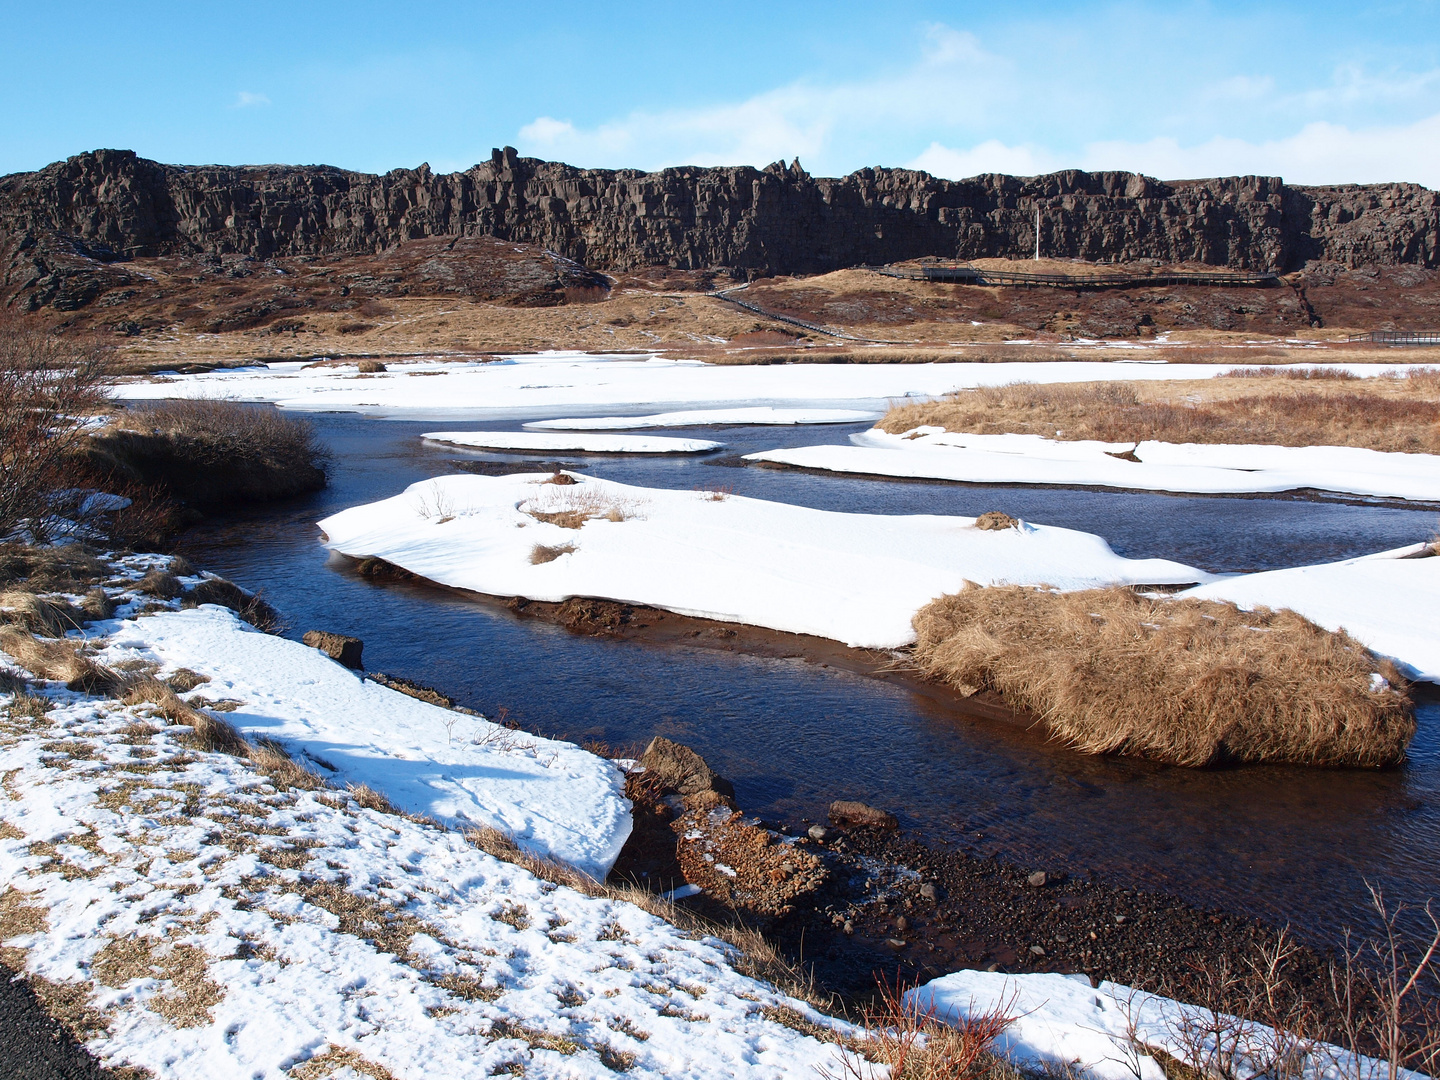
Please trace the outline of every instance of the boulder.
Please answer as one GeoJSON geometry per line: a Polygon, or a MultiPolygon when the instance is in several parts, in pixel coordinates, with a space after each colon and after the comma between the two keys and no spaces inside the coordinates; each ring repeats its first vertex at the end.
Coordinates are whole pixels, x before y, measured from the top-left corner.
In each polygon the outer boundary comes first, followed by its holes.
{"type": "Polygon", "coordinates": [[[690,748],[658,736],[652,740],[639,760],[639,764],[653,780],[665,790],[687,797],[703,791],[714,791],[728,799],[734,799],[734,789],[732,783],[712,771],[701,756],[690,748]]]}
{"type": "Polygon", "coordinates": [[[892,814],[857,801],[837,800],[831,804],[828,813],[831,823],[841,828],[870,827],[892,830],[898,829],[899,825],[897,818],[892,814]]]}
{"type": "Polygon", "coordinates": [[[321,651],[344,666],[353,670],[363,670],[362,655],[363,641],[355,637],[317,630],[306,631],[302,639],[304,644],[321,651]]]}

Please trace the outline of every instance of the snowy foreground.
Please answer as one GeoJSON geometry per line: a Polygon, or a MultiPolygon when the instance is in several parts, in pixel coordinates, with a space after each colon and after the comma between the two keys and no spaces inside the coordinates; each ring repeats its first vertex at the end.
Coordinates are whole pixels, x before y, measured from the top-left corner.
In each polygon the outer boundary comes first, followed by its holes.
{"type": "Polygon", "coordinates": [[[596,430],[629,430],[650,428],[727,425],[771,425],[775,426],[856,423],[877,420],[882,415],[874,411],[835,409],[778,408],[763,406],[722,409],[697,409],[636,416],[563,418],[530,422],[523,425],[527,429],[571,431],[596,430]]]}
{"type": "Polygon", "coordinates": [[[517,732],[411,698],[363,678],[308,646],[253,630],[225,608],[207,607],[94,625],[109,637],[97,659],[112,666],[137,661],[159,662],[162,675],[182,667],[210,677],[201,694],[240,703],[225,717],[246,736],[279,739],[336,784],[364,784],[384,793],[397,807],[456,827],[489,826],[503,831],[532,853],[561,860],[601,880],[609,872],[632,828],[629,804],[623,795],[624,778],[614,764],[569,744],[517,732]]]}
{"type": "Polygon", "coordinates": [[[704,453],[724,448],[723,443],[707,440],[652,436],[602,434],[531,432],[448,431],[424,433],[423,438],[429,441],[466,448],[545,452],[560,452],[569,451],[620,454],[657,454],[704,453]]]}
{"type": "Polygon", "coordinates": [[[1361,448],[1325,446],[1291,447],[1265,445],[1179,444],[1152,441],[1120,444],[1091,441],[1063,441],[1025,434],[982,435],[952,432],[928,425],[900,435],[875,429],[851,435],[851,445],[823,445],[773,450],[747,455],[747,460],[840,472],[992,484],[1041,484],[1209,494],[1278,492],[1309,489],[1366,496],[1440,501],[1440,459],[1433,455],[1382,452],[1361,448]],[[1116,456],[1130,453],[1138,461],[1116,456]]]}
{"type": "Polygon", "coordinates": [[[1232,602],[1245,609],[1265,606],[1273,609],[1290,608],[1328,630],[1344,629],[1376,653],[1396,660],[1410,677],[1440,683],[1440,561],[1432,545],[1418,544],[1408,547],[1332,563],[1227,577],[1188,591],[1184,595],[1232,602]]]}
{"type": "Polygon", "coordinates": [[[974,583],[1046,583],[1069,590],[1115,584],[1179,584],[1211,581],[1204,571],[1168,560],[1120,558],[1098,535],[1027,523],[1016,529],[980,531],[972,518],[929,515],[895,516],[831,512],[713,492],[640,488],[576,474],[573,486],[552,485],[546,473],[498,477],[448,476],[414,485],[399,496],[340,512],[319,523],[333,549],[353,557],[377,556],[441,584],[493,595],[557,601],[580,595],[648,605],[690,615],[830,638],[858,647],[895,648],[914,640],[910,619],[926,602],[974,583]],[[540,520],[568,514],[579,529],[540,520]]]}
{"type": "MultiPolygon", "coordinates": [[[[835,407],[883,411],[893,398],[935,397],[960,389],[1027,381],[1053,383],[1110,380],[1208,379],[1245,364],[1244,350],[1237,350],[1237,365],[1171,364],[1143,359],[1135,349],[1136,357],[1118,360],[996,363],[712,365],[698,361],[629,354],[612,355],[559,351],[504,356],[494,361],[393,363],[386,373],[360,375],[354,366],[308,367],[300,361],[166,378],[165,382],[139,381],[118,386],[116,396],[129,400],[193,397],[272,402],[282,407],[314,411],[339,410],[382,416],[477,419],[572,414],[604,415],[621,410],[754,406],[835,407]]],[[[1405,371],[1416,365],[1396,364],[1322,365],[1368,376],[1405,371]]]]}
{"type": "MultiPolygon", "coordinates": [[[[1307,1043],[1267,1027],[1105,981],[1093,989],[1086,975],[1003,973],[967,970],[949,974],[907,993],[906,1004],[915,1011],[952,1024],[996,1010],[1016,1018],[994,1043],[994,1050],[1021,1066],[1043,1069],[1061,1062],[1079,1066],[1078,1073],[1099,1080],[1165,1080],[1166,1072],[1146,1050],[1153,1047],[1197,1068],[1202,1075],[1287,1075],[1302,1080],[1318,1080],[1323,1077],[1375,1080],[1388,1076],[1388,1065],[1324,1043],[1307,1043]],[[1239,1061],[1225,1060],[1233,1052],[1239,1061]]],[[[1400,1076],[1422,1080],[1422,1074],[1400,1069],[1400,1076]]]]}
{"type": "Polygon", "coordinates": [[[150,720],[148,707],[85,698],[51,686],[51,709],[41,717],[0,713],[0,752],[6,797],[0,799],[0,917],[7,960],[81,1018],[88,1048],[108,1065],[138,1068],[164,1080],[266,1080],[379,1077],[407,1080],[514,1073],[534,1077],[603,1078],[625,1068],[634,1077],[794,1078],[837,1070],[838,1050],[774,1021],[777,1015],[834,1023],[734,969],[726,945],[691,936],[629,904],[554,886],[474,848],[457,832],[364,808],[343,791],[280,789],[239,758],[187,749],[178,740],[188,729],[150,720]]]}

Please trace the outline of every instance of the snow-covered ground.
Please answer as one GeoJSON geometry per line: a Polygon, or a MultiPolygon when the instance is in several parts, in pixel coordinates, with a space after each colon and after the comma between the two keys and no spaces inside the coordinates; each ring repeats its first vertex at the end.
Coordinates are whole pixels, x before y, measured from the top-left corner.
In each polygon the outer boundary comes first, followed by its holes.
{"type": "MultiPolygon", "coordinates": [[[[711,365],[692,360],[558,351],[507,356],[493,362],[423,362],[395,364],[385,373],[360,375],[354,367],[307,367],[301,362],[166,377],[167,382],[137,381],[117,387],[117,396],[128,400],[194,397],[273,402],[283,407],[315,411],[340,410],[383,416],[479,419],[570,414],[608,415],[622,409],[679,409],[763,406],[818,408],[831,407],[884,411],[892,398],[939,396],[957,389],[1026,381],[1054,383],[1083,381],[1205,379],[1245,364],[1242,350],[1235,365],[1173,364],[1146,360],[1138,349],[1116,360],[1000,363],[711,365]]],[[[1403,371],[1416,365],[1395,364],[1334,365],[1364,376],[1403,371]]]]}
{"type": "Polygon", "coordinates": [[[980,531],[972,518],[929,515],[895,516],[831,512],[708,491],[680,491],[637,487],[579,475],[574,486],[549,485],[545,473],[499,477],[449,476],[414,485],[399,496],[336,513],[319,524],[333,549],[354,557],[378,556],[438,583],[495,595],[555,601],[581,595],[649,605],[687,614],[831,638],[858,647],[895,648],[914,640],[910,619],[929,599],[959,590],[967,579],[981,584],[1046,583],[1069,590],[1110,584],[1203,582],[1209,574],[1172,561],[1122,559],[1097,535],[1028,523],[1015,530],[980,531]],[[542,521],[534,515],[575,514],[589,517],[579,529],[542,521]]]}
{"type": "Polygon", "coordinates": [[[1376,653],[1395,659],[1411,677],[1440,683],[1440,556],[1415,557],[1434,548],[1418,545],[1332,563],[1228,577],[1207,583],[1182,595],[1230,601],[1247,610],[1260,606],[1292,609],[1318,624],[1332,630],[1343,628],[1376,653]]]}
{"type": "MultiPolygon", "coordinates": [[[[965,970],[941,977],[906,994],[907,1006],[951,1024],[996,1011],[1017,1018],[995,1043],[995,1049],[1016,1063],[1037,1068],[1076,1065],[1080,1074],[1100,1080],[1164,1080],[1166,1073],[1151,1055],[1135,1048],[1134,1042],[1163,1051],[1208,1075],[1274,1075],[1277,1067],[1300,1080],[1352,1078],[1356,1080],[1380,1080],[1388,1075],[1388,1066],[1374,1059],[1359,1058],[1334,1045],[1305,1043],[1260,1024],[1240,1020],[1104,980],[1094,989],[1086,975],[1018,974],[965,970]],[[1226,1054],[1237,1051],[1240,1061],[1226,1061],[1226,1054]]],[[[1400,1069],[1406,1080],[1423,1080],[1420,1074],[1400,1069]]]]}
{"type": "Polygon", "coordinates": [[[485,825],[500,829],[533,853],[559,859],[601,880],[609,872],[631,830],[630,807],[623,795],[623,777],[614,764],[567,743],[527,735],[411,698],[368,680],[303,644],[255,631],[224,608],[206,607],[97,624],[92,631],[108,637],[99,658],[110,665],[139,660],[160,662],[162,677],[181,667],[210,677],[199,693],[240,703],[227,717],[246,736],[275,738],[294,748],[337,784],[368,784],[404,811],[428,816],[455,827],[485,825]]]}
{"type": "Polygon", "coordinates": [[[899,435],[873,429],[850,436],[851,445],[824,445],[772,450],[747,455],[747,459],[838,472],[996,484],[1078,485],[1206,494],[1276,492],[1305,489],[1381,497],[1440,501],[1440,457],[1424,454],[1387,453],[1361,448],[1325,446],[1295,447],[1263,445],[1179,444],[1149,441],[1133,444],[1056,440],[1028,434],[984,435],[950,432],[938,427],[923,427],[899,435]],[[1139,461],[1114,456],[1130,453],[1139,461]]]}
{"type": "MultiPolygon", "coordinates": [[[[87,1047],[109,1066],[127,1066],[163,1080],[272,1080],[379,1077],[407,1080],[504,1074],[574,1078],[695,1076],[779,1080],[837,1070],[836,1049],[777,1022],[776,1016],[830,1023],[804,1005],[736,972],[724,944],[685,933],[632,905],[552,885],[474,848],[457,832],[365,808],[343,791],[279,788],[245,760],[182,746],[185,729],[151,717],[151,708],[85,697],[51,684],[47,712],[0,709],[0,934],[8,959],[78,1018],[87,1047]]],[[[265,687],[266,695],[307,694],[306,682],[288,683],[282,667],[265,687]]],[[[175,628],[184,621],[161,615],[148,621],[175,628]]],[[[256,681],[234,687],[254,695],[256,681]]]]}
{"type": "Polygon", "coordinates": [[[438,431],[423,434],[425,440],[456,446],[483,449],[550,452],[572,451],[621,454],[652,454],[703,453],[723,448],[723,443],[707,440],[652,436],[577,433],[569,434],[542,432],[438,431]]]}
{"type": "Polygon", "coordinates": [[[875,411],[836,409],[777,408],[765,406],[723,409],[696,409],[635,416],[587,417],[555,419],[525,423],[523,427],[539,430],[629,430],[650,428],[725,425],[810,425],[865,422],[879,419],[882,414],[875,411]]]}

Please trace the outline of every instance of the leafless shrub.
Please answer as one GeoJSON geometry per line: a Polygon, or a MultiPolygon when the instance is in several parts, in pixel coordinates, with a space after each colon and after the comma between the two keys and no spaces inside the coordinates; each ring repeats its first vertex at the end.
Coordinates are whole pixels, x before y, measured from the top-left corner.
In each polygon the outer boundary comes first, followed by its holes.
{"type": "Polygon", "coordinates": [[[0,320],[0,537],[12,534],[24,523],[35,538],[44,539],[50,496],[58,489],[73,486],[66,480],[66,463],[76,445],[84,438],[87,418],[106,406],[106,354],[99,346],[26,328],[0,320]]]}
{"type": "Polygon", "coordinates": [[[975,1080],[998,1073],[1017,1076],[990,1052],[994,1042],[1015,1019],[1013,997],[984,1012],[974,1011],[963,1017],[937,1017],[934,1008],[921,1009],[917,998],[905,1001],[905,988],[879,979],[879,1005],[866,1011],[861,1022],[865,1035],[844,1049],[838,1074],[822,1068],[819,1072],[829,1080],[872,1080],[874,1063],[887,1066],[892,1080],[975,1080]]]}
{"type": "Polygon", "coordinates": [[[1012,707],[1041,719],[1051,733],[1083,752],[1128,754],[1192,766],[1234,761],[1370,766],[1402,762],[1416,725],[1407,683],[1390,662],[1377,659],[1347,634],[1326,631],[1290,610],[1243,612],[1231,604],[1193,599],[1148,598],[1124,588],[1058,593],[1044,588],[971,586],[925,605],[912,620],[918,639],[913,659],[921,671],[968,693],[993,689],[1012,707]]]}
{"type": "Polygon", "coordinates": [[[453,499],[442,484],[437,481],[432,481],[416,492],[412,499],[416,514],[424,519],[434,521],[438,524],[443,524],[454,519],[455,511],[453,499]]]}

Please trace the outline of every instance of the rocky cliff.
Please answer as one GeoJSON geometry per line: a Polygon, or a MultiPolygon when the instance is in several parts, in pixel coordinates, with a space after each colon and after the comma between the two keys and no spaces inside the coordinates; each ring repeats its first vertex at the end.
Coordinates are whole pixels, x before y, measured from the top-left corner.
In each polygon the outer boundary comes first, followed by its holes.
{"type": "Polygon", "coordinates": [[[1288,270],[1315,259],[1345,264],[1440,264],[1440,194],[1412,184],[1303,188],[1266,176],[1163,183],[1134,173],[1066,171],[1027,179],[993,174],[952,182],[904,169],[865,169],[837,179],[811,177],[798,166],[677,168],[655,172],[588,170],[518,156],[508,147],[463,173],[435,174],[427,166],[375,176],[321,166],[171,167],[111,149],[85,153],[34,172],[0,177],[0,238],[12,267],[58,243],[88,259],[203,253],[268,257],[380,252],[417,238],[488,236],[543,246],[602,270],[649,266],[730,268],[739,276],[807,273],[928,256],[960,259],[1024,255],[1033,250],[1035,208],[1039,206],[1044,253],[1103,262],[1195,262],[1249,269],[1288,270]]]}

